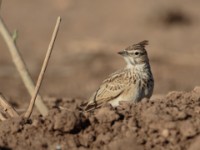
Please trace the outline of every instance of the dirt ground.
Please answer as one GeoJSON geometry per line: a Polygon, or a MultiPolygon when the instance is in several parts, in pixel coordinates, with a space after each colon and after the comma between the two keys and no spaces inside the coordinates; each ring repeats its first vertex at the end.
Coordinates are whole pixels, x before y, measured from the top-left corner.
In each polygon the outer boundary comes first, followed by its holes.
{"type": "MultiPolygon", "coordinates": [[[[0,13],[11,32],[18,30],[17,44],[35,82],[36,81],[48,45],[57,16],[62,16],[62,23],[49,66],[40,92],[45,98],[50,110],[49,115],[45,118],[39,116],[36,108],[31,123],[23,126],[20,119],[13,119],[0,123],[0,149],[46,149],[95,149],[122,149],[126,148],[145,149],[187,149],[194,150],[199,148],[199,135],[200,95],[199,88],[193,88],[200,85],[200,71],[199,67],[200,61],[200,44],[199,40],[200,34],[200,15],[199,11],[200,1],[194,0],[189,1],[183,0],[156,1],[152,0],[146,1],[126,0],[118,2],[111,0],[92,1],[88,0],[81,1],[71,0],[40,0],[29,1],[25,0],[15,1],[9,1],[3,0],[0,13]],[[77,106],[84,101],[97,89],[99,84],[112,72],[123,67],[125,63],[121,57],[116,53],[129,45],[147,39],[150,44],[147,48],[155,81],[154,95],[150,101],[145,100],[140,103],[120,109],[113,109],[108,106],[95,111],[94,114],[83,114],[78,111],[77,106]],[[58,110],[58,106],[70,108],[70,110],[58,110]],[[185,91],[183,92],[170,92],[172,91],[185,91]]],[[[24,110],[27,106],[30,98],[13,64],[6,45],[0,35],[0,90],[18,110],[24,110]]]]}
{"type": "Polygon", "coordinates": [[[200,116],[200,87],[197,87],[190,92],[171,92],[162,98],[149,100],[145,99],[140,103],[129,105],[123,105],[120,107],[115,109],[108,105],[96,110],[93,112],[81,112],[78,108],[81,102],[79,99],[56,99],[58,98],[45,99],[51,109],[47,117],[44,118],[39,115],[35,115],[29,124],[23,124],[20,118],[8,120],[0,123],[0,145],[2,145],[1,149],[48,149],[52,150],[79,149],[103,149],[107,150],[112,149],[116,149],[120,150],[124,149],[147,150],[151,149],[162,150],[198,150],[200,146],[200,116]]]}

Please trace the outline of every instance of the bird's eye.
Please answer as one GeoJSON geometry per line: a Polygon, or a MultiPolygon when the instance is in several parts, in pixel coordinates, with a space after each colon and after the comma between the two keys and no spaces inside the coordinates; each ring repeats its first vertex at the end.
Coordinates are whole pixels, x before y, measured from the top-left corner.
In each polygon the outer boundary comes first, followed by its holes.
{"type": "Polygon", "coordinates": [[[138,55],[139,53],[140,52],[135,52],[135,55],[138,55]]]}

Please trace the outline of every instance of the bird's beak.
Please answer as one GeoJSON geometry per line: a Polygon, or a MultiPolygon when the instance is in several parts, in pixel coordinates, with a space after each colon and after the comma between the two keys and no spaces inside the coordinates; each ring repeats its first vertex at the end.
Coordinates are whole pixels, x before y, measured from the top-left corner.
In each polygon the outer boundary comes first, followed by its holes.
{"type": "Polygon", "coordinates": [[[125,50],[121,51],[120,51],[117,53],[123,56],[127,56],[128,54],[129,53],[125,50]]]}

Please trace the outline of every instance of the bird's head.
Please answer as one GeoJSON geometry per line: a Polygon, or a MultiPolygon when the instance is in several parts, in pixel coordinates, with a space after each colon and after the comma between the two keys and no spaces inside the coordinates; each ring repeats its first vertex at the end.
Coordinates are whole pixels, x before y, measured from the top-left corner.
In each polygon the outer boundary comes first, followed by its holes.
{"type": "Polygon", "coordinates": [[[128,67],[134,66],[138,64],[141,64],[149,62],[148,56],[146,51],[145,46],[148,45],[148,41],[146,40],[143,41],[132,45],[117,53],[123,56],[126,62],[128,67]]]}

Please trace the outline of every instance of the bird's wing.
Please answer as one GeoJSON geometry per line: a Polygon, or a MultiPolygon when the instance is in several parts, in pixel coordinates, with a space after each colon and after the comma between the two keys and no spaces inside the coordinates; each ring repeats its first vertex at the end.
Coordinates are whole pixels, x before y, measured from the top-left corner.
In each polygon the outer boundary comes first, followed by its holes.
{"type": "Polygon", "coordinates": [[[99,107],[103,104],[108,102],[116,98],[123,93],[126,88],[130,83],[131,85],[130,79],[125,76],[127,70],[121,70],[112,74],[105,80],[103,82],[97,91],[90,97],[89,101],[86,106],[85,110],[88,110],[99,107]]]}

